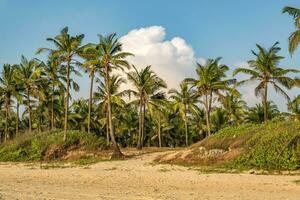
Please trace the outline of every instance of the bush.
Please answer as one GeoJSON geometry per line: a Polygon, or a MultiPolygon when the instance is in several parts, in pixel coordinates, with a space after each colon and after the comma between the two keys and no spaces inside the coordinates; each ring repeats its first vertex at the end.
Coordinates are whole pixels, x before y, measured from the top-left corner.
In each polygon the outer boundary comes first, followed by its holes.
{"type": "Polygon", "coordinates": [[[14,139],[5,143],[0,146],[0,161],[39,161],[44,159],[45,153],[52,146],[58,146],[63,149],[59,150],[65,152],[71,149],[78,148],[85,150],[97,150],[105,147],[106,143],[104,139],[97,136],[93,134],[87,134],[86,132],[78,131],[69,131],[67,137],[67,141],[63,142],[63,131],[54,131],[52,132],[47,132],[27,134],[21,135],[14,139]]]}

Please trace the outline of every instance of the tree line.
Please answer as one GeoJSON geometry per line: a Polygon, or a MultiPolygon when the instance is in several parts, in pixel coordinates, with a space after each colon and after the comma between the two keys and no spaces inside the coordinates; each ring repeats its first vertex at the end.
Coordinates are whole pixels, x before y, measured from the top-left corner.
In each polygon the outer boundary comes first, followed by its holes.
{"type": "MultiPolygon", "coordinates": [[[[106,36],[100,35],[98,43],[83,44],[84,35],[70,35],[67,26],[56,37],[47,38],[52,47],[39,48],[36,54],[47,54],[47,60],[43,61],[36,58],[28,59],[22,56],[19,64],[4,64],[0,79],[0,104],[1,108],[0,135],[0,142],[4,142],[20,134],[61,129],[64,133],[64,142],[68,136],[68,130],[73,129],[85,131],[89,134],[93,133],[105,138],[108,146],[113,146],[113,158],[123,157],[119,147],[135,146],[140,150],[146,145],[167,146],[171,147],[188,145],[208,136],[227,126],[234,126],[244,123],[262,123],[274,118],[300,120],[300,97],[290,98],[286,91],[300,85],[299,79],[291,76],[300,70],[279,67],[280,61],[285,58],[279,54],[281,49],[277,41],[269,48],[265,48],[258,44],[256,50],[252,50],[253,59],[248,61],[249,67],[241,67],[234,70],[232,77],[228,76],[229,66],[220,63],[221,58],[208,59],[204,64],[196,63],[196,78],[187,78],[182,81],[177,89],[168,89],[165,81],[151,69],[151,65],[138,67],[128,62],[128,58],[135,55],[122,51],[122,45],[115,34],[110,34],[106,36]],[[252,82],[257,84],[254,90],[256,96],[261,97],[262,103],[249,108],[238,90],[238,86],[252,82]],[[79,91],[79,84],[74,80],[74,76],[81,76],[82,70],[89,75],[89,96],[85,99],[73,99],[70,90],[79,91]],[[273,87],[276,92],[286,98],[290,113],[281,113],[277,107],[268,97],[269,87],[273,87]],[[239,73],[248,74],[248,79],[237,81],[234,77],[239,73]],[[131,84],[130,89],[121,90],[120,86],[127,83],[131,84]],[[25,111],[20,113],[20,105],[25,106],[25,111]]],[[[291,15],[294,19],[296,30],[289,38],[289,51],[292,55],[300,42],[300,9],[285,6],[283,12],[291,15]]]]}

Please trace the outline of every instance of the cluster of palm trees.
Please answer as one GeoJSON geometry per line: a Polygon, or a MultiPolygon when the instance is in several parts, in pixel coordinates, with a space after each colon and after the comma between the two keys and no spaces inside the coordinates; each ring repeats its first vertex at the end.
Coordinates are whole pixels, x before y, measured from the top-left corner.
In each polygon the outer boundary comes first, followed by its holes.
{"type": "MultiPolygon", "coordinates": [[[[260,123],[265,122],[275,117],[287,115],[278,111],[277,106],[268,99],[268,93],[270,85],[277,92],[286,98],[291,112],[288,117],[296,120],[300,119],[300,97],[291,100],[286,91],[299,85],[299,80],[288,75],[292,73],[298,73],[298,70],[282,68],[278,66],[283,57],[279,55],[280,49],[277,42],[268,50],[257,44],[257,51],[252,51],[254,58],[248,62],[250,68],[238,68],[234,70],[233,77],[240,73],[248,74],[250,78],[240,81],[228,77],[229,67],[220,63],[221,58],[208,59],[205,64],[197,63],[196,70],[197,78],[187,78],[182,81],[178,89],[171,89],[167,92],[167,84],[148,66],[140,69],[128,63],[127,58],[135,55],[122,51],[122,45],[114,33],[107,36],[99,35],[99,42],[95,44],[83,44],[84,35],[71,36],[66,26],[56,37],[47,39],[53,47],[37,49],[37,54],[47,53],[48,58],[46,62],[36,59],[29,60],[22,56],[20,64],[14,65],[4,64],[0,80],[0,93],[1,119],[0,123],[1,141],[5,141],[16,135],[26,132],[60,129],[64,131],[63,141],[67,139],[67,129],[79,129],[88,133],[92,132],[106,139],[108,145],[112,145],[114,158],[123,157],[118,145],[127,146],[137,146],[140,150],[144,145],[171,146],[180,146],[187,145],[211,134],[226,126],[232,126],[248,122],[260,123]],[[246,105],[237,89],[239,85],[245,84],[251,81],[258,84],[254,90],[256,95],[262,97],[262,103],[250,108],[246,105]],[[88,73],[90,80],[89,98],[74,100],[70,94],[70,90],[79,91],[79,86],[73,78],[81,75],[80,71],[88,73]],[[121,90],[120,86],[125,83],[130,84],[130,89],[121,90]],[[20,105],[26,109],[20,114],[20,105]]],[[[294,8],[286,7],[282,12],[287,12],[294,17],[297,30],[290,36],[290,54],[294,52],[300,40],[299,23],[300,10],[294,8]]]]}

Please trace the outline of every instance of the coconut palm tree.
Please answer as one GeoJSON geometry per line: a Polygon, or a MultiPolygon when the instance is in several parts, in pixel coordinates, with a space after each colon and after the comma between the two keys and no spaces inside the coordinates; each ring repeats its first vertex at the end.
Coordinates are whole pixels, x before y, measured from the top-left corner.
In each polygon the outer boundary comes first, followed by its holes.
{"type": "Polygon", "coordinates": [[[288,103],[288,107],[289,111],[293,112],[292,113],[291,115],[292,119],[296,120],[294,121],[299,121],[300,119],[300,95],[297,96],[297,97],[292,100],[292,101],[288,103]]]}
{"type": "Polygon", "coordinates": [[[292,16],[294,20],[294,24],[296,29],[289,37],[289,53],[292,55],[297,48],[300,42],[300,9],[292,7],[287,6],[283,8],[282,13],[287,13],[292,16]]]}
{"type": "Polygon", "coordinates": [[[175,110],[179,110],[180,115],[184,122],[185,128],[185,138],[186,146],[188,146],[188,112],[193,109],[194,110],[196,106],[197,100],[197,95],[196,91],[185,82],[183,80],[180,85],[180,90],[173,89],[169,90],[169,94],[171,94],[170,99],[174,100],[173,101],[173,106],[175,110]]]}
{"type": "Polygon", "coordinates": [[[8,123],[10,116],[11,108],[11,104],[12,98],[16,93],[17,92],[15,76],[15,66],[10,65],[8,64],[4,64],[0,79],[0,92],[3,97],[4,97],[5,105],[5,126],[4,141],[5,141],[9,138],[8,129],[8,123]]]}
{"type": "Polygon", "coordinates": [[[219,102],[220,102],[224,110],[226,111],[228,120],[230,124],[239,124],[243,119],[245,115],[246,107],[246,102],[239,97],[241,97],[239,93],[238,95],[234,94],[226,93],[226,95],[219,98],[219,102]]]}
{"type": "Polygon", "coordinates": [[[22,56],[20,65],[19,66],[16,71],[16,78],[22,82],[25,92],[25,96],[27,100],[27,108],[29,119],[29,133],[31,133],[32,129],[32,113],[31,96],[38,96],[39,93],[38,86],[39,81],[41,81],[42,69],[42,64],[35,59],[29,60],[28,60],[23,56],[22,56]]]}
{"type": "Polygon", "coordinates": [[[113,129],[112,112],[111,101],[111,97],[110,84],[111,78],[110,74],[112,70],[119,69],[123,70],[130,67],[129,63],[125,59],[133,54],[126,52],[122,52],[122,44],[118,40],[115,33],[110,35],[106,36],[99,35],[99,39],[100,39],[99,43],[95,47],[98,52],[97,60],[97,64],[99,60],[99,66],[101,66],[101,70],[100,72],[104,77],[107,95],[107,103],[108,121],[111,141],[113,145],[114,151],[111,158],[114,159],[123,157],[119,147],[116,141],[115,136],[113,129]]]}
{"type": "Polygon", "coordinates": [[[211,122],[210,116],[211,114],[214,95],[221,95],[222,91],[227,91],[231,92],[236,93],[235,89],[230,87],[231,84],[235,83],[235,79],[225,79],[226,75],[225,73],[229,70],[228,66],[218,63],[222,58],[218,58],[214,59],[208,59],[204,65],[197,63],[196,71],[198,78],[196,79],[187,78],[185,81],[190,84],[197,89],[198,96],[200,99],[200,103],[204,105],[206,119],[207,133],[208,137],[211,133],[211,122]]]}
{"type": "MultiPolygon", "coordinates": [[[[106,127],[106,132],[107,144],[108,146],[110,142],[109,133],[109,124],[108,111],[107,113],[108,107],[108,97],[107,88],[104,82],[97,78],[96,83],[99,83],[94,94],[94,98],[96,102],[99,102],[99,106],[101,106],[103,111],[107,114],[105,120],[101,120],[106,127]]],[[[124,93],[123,91],[119,91],[121,84],[126,83],[125,79],[118,75],[112,75],[109,82],[110,86],[109,85],[109,90],[111,94],[111,103],[112,107],[114,107],[118,106],[122,107],[125,103],[122,98],[123,95],[124,97],[124,93]]]]}
{"type": "Polygon", "coordinates": [[[132,66],[134,70],[128,73],[127,72],[127,76],[129,81],[133,86],[135,90],[129,89],[131,90],[126,90],[130,97],[132,93],[136,98],[138,98],[137,102],[139,103],[139,135],[137,145],[138,150],[143,148],[144,132],[144,126],[146,107],[148,104],[152,102],[152,99],[154,99],[162,95],[160,90],[167,87],[166,83],[151,70],[151,66],[147,66],[147,67],[138,71],[136,67],[133,64],[132,66]]]}
{"type": "Polygon", "coordinates": [[[255,59],[248,61],[249,67],[251,68],[237,68],[233,73],[234,76],[240,73],[244,73],[245,74],[250,75],[250,78],[243,80],[238,83],[240,85],[255,81],[259,82],[255,90],[255,96],[262,96],[262,102],[264,106],[264,121],[266,122],[268,119],[268,109],[267,105],[268,99],[268,84],[272,85],[276,92],[280,93],[284,97],[288,100],[290,100],[288,95],[283,88],[290,89],[296,84],[296,80],[287,76],[288,73],[298,73],[300,70],[292,69],[286,69],[278,67],[279,63],[284,57],[278,55],[278,52],[282,49],[278,45],[277,41],[271,48],[265,49],[261,46],[257,44],[258,52],[251,51],[255,57],[255,59]]]}
{"type": "Polygon", "coordinates": [[[50,88],[51,92],[50,91],[51,101],[51,129],[52,131],[55,127],[55,101],[56,96],[66,89],[65,88],[64,89],[63,82],[67,82],[66,81],[65,75],[66,77],[65,71],[62,67],[60,63],[59,57],[55,57],[52,55],[49,56],[46,66],[45,64],[44,67],[44,71],[48,80],[49,80],[50,84],[50,88]]]}
{"type": "MultiPolygon", "coordinates": [[[[246,122],[259,123],[265,122],[263,121],[265,120],[264,117],[265,116],[264,109],[264,105],[260,104],[257,104],[253,107],[249,108],[246,118],[246,122]]],[[[276,104],[275,105],[272,101],[268,101],[267,104],[268,109],[267,110],[268,112],[267,117],[268,115],[268,120],[270,120],[277,116],[280,113],[276,104]]]]}
{"type": "Polygon", "coordinates": [[[71,36],[68,32],[68,27],[66,27],[61,30],[60,34],[53,38],[47,38],[47,42],[48,41],[52,42],[55,46],[56,47],[54,49],[48,48],[40,48],[37,50],[37,54],[46,51],[53,55],[51,56],[57,57],[64,63],[66,64],[66,77],[67,81],[66,85],[65,102],[65,106],[64,127],[64,135],[63,140],[65,141],[67,136],[68,122],[68,111],[69,107],[70,91],[70,78],[72,70],[72,65],[74,65],[78,64],[78,62],[75,58],[82,50],[83,46],[82,48],[81,44],[84,37],[83,33],[82,35],[71,36]]]}

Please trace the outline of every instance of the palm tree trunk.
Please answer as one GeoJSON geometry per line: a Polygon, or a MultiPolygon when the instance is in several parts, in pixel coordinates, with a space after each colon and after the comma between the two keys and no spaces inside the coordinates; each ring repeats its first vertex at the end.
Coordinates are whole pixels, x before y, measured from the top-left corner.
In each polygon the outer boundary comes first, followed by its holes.
{"type": "Polygon", "coordinates": [[[141,129],[142,127],[141,142],[141,148],[143,148],[144,144],[144,136],[145,122],[145,103],[143,100],[143,105],[142,120],[142,125],[141,129]]]}
{"type": "Polygon", "coordinates": [[[5,130],[4,141],[7,141],[8,137],[8,101],[9,101],[7,97],[6,96],[5,103],[5,130]]]}
{"type": "Polygon", "coordinates": [[[108,112],[106,114],[106,138],[107,146],[109,146],[110,142],[110,141],[109,132],[110,134],[109,129],[109,125],[108,112]]]}
{"type": "Polygon", "coordinates": [[[16,136],[18,136],[19,130],[19,103],[17,100],[16,109],[16,113],[17,111],[16,116],[16,136]]]}
{"type": "Polygon", "coordinates": [[[51,99],[52,97],[51,102],[51,130],[55,129],[54,128],[54,91],[55,87],[54,82],[53,80],[52,87],[52,95],[51,99]]]}
{"type": "Polygon", "coordinates": [[[93,70],[92,72],[91,70],[90,79],[90,85],[89,100],[88,115],[88,135],[90,132],[91,116],[92,103],[93,91],[94,73],[93,70]]]}
{"type": "Polygon", "coordinates": [[[158,137],[159,147],[161,147],[161,120],[159,116],[158,129],[158,137]]]}
{"type": "Polygon", "coordinates": [[[142,149],[142,144],[141,144],[142,142],[142,138],[141,140],[142,136],[142,120],[143,114],[142,116],[143,110],[143,102],[142,104],[143,100],[143,98],[141,95],[140,99],[139,112],[139,132],[137,145],[137,149],[142,149]]]}
{"type": "Polygon", "coordinates": [[[31,111],[30,96],[30,90],[31,89],[27,88],[27,104],[29,115],[29,133],[33,132],[32,131],[32,116],[31,111]]]}
{"type": "Polygon", "coordinates": [[[264,122],[267,122],[268,120],[268,108],[267,93],[267,88],[268,90],[267,86],[267,82],[264,87],[265,87],[264,90],[263,100],[264,110],[264,122]]]}
{"type": "Polygon", "coordinates": [[[110,136],[113,146],[113,153],[111,157],[111,159],[116,159],[123,158],[124,156],[122,152],[121,152],[119,147],[116,141],[113,128],[112,121],[111,101],[110,86],[109,82],[110,80],[108,67],[108,63],[105,67],[105,78],[107,94],[107,103],[108,117],[110,136]]]}
{"type": "Polygon", "coordinates": [[[210,136],[211,134],[210,120],[210,116],[209,111],[210,113],[209,109],[209,105],[208,105],[209,103],[208,96],[209,95],[205,94],[205,106],[204,104],[206,112],[205,111],[206,121],[207,125],[206,123],[207,129],[207,136],[210,136]]]}
{"type": "Polygon", "coordinates": [[[184,121],[185,127],[185,136],[186,146],[188,146],[188,132],[187,117],[187,113],[185,109],[185,116],[183,117],[185,117],[184,121]]]}
{"type": "Polygon", "coordinates": [[[65,96],[65,108],[64,125],[64,134],[63,141],[66,141],[68,125],[68,116],[69,102],[69,98],[70,82],[70,59],[68,59],[67,64],[67,88],[66,88],[67,90],[65,96]]]}

